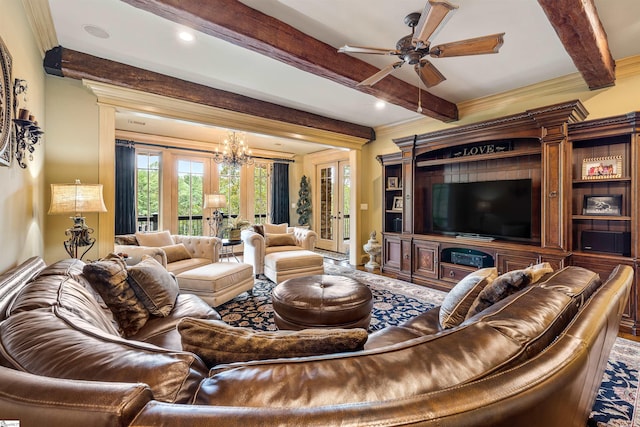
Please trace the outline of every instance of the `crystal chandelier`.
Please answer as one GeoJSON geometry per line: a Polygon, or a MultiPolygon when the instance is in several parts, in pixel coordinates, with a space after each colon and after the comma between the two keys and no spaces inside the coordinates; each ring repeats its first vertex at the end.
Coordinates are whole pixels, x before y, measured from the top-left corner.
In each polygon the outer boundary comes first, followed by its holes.
{"type": "Polygon", "coordinates": [[[251,165],[255,162],[251,156],[252,152],[248,147],[246,141],[246,136],[245,132],[237,133],[234,131],[229,131],[223,142],[222,152],[219,145],[215,152],[214,161],[219,164],[224,164],[233,167],[239,167],[245,165],[251,165]]]}

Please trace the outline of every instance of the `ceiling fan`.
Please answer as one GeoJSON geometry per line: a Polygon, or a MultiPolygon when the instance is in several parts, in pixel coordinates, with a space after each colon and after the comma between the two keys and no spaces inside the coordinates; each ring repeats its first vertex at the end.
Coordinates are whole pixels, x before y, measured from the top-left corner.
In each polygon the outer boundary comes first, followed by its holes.
{"type": "Polygon", "coordinates": [[[370,77],[357,84],[357,86],[371,86],[379,81],[406,63],[413,66],[423,84],[428,88],[435,86],[446,79],[429,60],[424,57],[428,55],[435,58],[497,53],[502,45],[504,33],[490,35],[437,45],[432,47],[429,39],[443,26],[448,15],[458,7],[444,1],[428,0],[422,13],[415,12],[407,15],[403,22],[412,29],[412,34],[405,36],[398,41],[395,49],[390,49],[352,46],[346,45],[340,48],[338,52],[344,53],[390,55],[398,56],[401,60],[389,65],[370,77]]]}

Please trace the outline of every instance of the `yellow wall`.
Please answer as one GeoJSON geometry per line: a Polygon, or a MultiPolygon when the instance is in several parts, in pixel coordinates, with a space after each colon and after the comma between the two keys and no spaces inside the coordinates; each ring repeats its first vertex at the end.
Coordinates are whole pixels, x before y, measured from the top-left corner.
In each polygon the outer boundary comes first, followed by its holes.
{"type": "MultiPolygon", "coordinates": [[[[47,188],[45,199],[48,207],[50,200],[49,184],[64,183],[73,183],[77,178],[83,183],[99,183],[99,159],[99,119],[96,98],[80,81],[52,76],[46,76],[46,108],[48,120],[47,133],[45,180],[47,188]]],[[[68,256],[62,244],[65,239],[65,230],[71,226],[72,222],[68,215],[46,215],[44,237],[45,245],[44,258],[47,264],[68,256]]],[[[97,237],[98,223],[98,214],[85,214],[87,225],[95,230],[93,237],[97,237]]],[[[97,244],[87,254],[85,259],[94,259],[98,256],[97,244]]]]}
{"type": "MultiPolygon", "coordinates": [[[[12,267],[32,256],[41,255],[43,251],[43,239],[41,233],[43,226],[43,219],[46,214],[43,168],[45,153],[43,146],[47,145],[48,135],[46,132],[40,144],[36,148],[33,161],[28,162],[28,169],[21,169],[14,160],[9,167],[0,166],[0,272],[12,267]]],[[[27,80],[28,85],[26,105],[21,97],[20,107],[26,106],[35,116],[40,126],[46,131],[47,127],[44,93],[45,82],[41,56],[27,20],[22,4],[19,0],[0,0],[0,36],[13,59],[13,77],[27,80]]]]}

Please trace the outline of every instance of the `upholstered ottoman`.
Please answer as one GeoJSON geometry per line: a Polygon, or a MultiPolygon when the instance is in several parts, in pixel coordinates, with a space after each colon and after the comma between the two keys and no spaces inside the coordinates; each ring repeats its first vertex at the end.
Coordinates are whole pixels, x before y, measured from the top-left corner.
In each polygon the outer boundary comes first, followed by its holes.
{"type": "Polygon", "coordinates": [[[243,292],[251,290],[254,285],[253,269],[251,265],[242,263],[219,262],[206,265],[190,270],[181,273],[176,276],[181,292],[195,294],[214,307],[228,301],[243,292]]]}
{"type": "Polygon", "coordinates": [[[312,251],[306,250],[294,250],[290,251],[274,252],[266,254],[264,260],[264,275],[274,282],[279,283],[285,280],[302,276],[315,275],[324,273],[324,268],[323,264],[324,260],[322,256],[312,251]]]}
{"type": "Polygon", "coordinates": [[[326,328],[330,327],[343,328],[368,328],[370,322],[373,305],[372,293],[367,286],[353,279],[340,276],[318,275],[289,279],[277,285],[272,292],[272,301],[276,326],[280,329],[298,330],[308,328],[326,328]]]}

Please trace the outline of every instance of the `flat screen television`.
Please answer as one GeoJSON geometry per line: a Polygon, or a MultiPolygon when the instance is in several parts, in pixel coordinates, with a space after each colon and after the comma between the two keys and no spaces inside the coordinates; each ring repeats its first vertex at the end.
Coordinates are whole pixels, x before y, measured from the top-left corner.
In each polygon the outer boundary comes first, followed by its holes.
{"type": "Polygon", "coordinates": [[[432,185],[432,211],[433,231],[445,234],[460,235],[474,235],[511,240],[526,240],[532,238],[532,179],[518,179],[514,180],[488,181],[461,183],[438,183],[432,185]]]}

